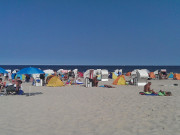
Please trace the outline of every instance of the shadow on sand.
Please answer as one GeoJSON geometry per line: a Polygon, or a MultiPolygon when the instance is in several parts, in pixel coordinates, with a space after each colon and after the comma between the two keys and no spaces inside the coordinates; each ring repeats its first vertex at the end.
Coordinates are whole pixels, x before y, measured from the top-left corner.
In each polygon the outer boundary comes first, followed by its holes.
{"type": "Polygon", "coordinates": [[[34,92],[32,93],[24,93],[25,96],[32,96],[44,94],[41,92],[34,92]]]}

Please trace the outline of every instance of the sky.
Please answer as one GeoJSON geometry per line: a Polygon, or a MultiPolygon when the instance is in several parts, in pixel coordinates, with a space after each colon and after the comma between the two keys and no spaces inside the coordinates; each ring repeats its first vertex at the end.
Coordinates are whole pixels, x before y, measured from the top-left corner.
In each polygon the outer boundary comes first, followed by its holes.
{"type": "Polygon", "coordinates": [[[0,65],[20,65],[33,64],[37,65],[41,64],[70,65],[180,65],[180,60],[179,56],[180,50],[180,0],[0,0],[0,45],[1,49],[0,56],[0,65]]]}

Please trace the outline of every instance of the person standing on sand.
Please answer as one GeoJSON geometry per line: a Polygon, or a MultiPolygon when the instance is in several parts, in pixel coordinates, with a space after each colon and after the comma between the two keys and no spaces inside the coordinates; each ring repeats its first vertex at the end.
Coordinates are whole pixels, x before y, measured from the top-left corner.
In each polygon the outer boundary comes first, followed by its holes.
{"type": "Polygon", "coordinates": [[[151,83],[152,82],[148,82],[144,87],[144,92],[147,93],[155,93],[153,90],[152,88],[152,90],[150,89],[151,83]]]}
{"type": "Polygon", "coordinates": [[[40,74],[40,78],[42,81],[42,86],[46,85],[45,84],[45,74],[40,74]]]}
{"type": "Polygon", "coordinates": [[[93,86],[97,87],[98,85],[99,80],[98,82],[97,77],[97,76],[95,76],[92,80],[93,86]]]}
{"type": "Polygon", "coordinates": [[[0,92],[1,92],[4,86],[4,84],[2,80],[2,78],[0,78],[0,92]]]}

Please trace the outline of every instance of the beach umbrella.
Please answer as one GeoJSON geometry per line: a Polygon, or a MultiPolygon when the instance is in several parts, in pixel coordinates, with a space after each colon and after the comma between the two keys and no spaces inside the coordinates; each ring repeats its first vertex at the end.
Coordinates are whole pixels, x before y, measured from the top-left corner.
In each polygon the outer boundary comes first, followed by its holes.
{"type": "Polygon", "coordinates": [[[6,70],[0,67],[0,73],[8,73],[6,70]]]}
{"type": "MultiPolygon", "coordinates": [[[[41,70],[37,68],[31,67],[27,67],[29,68],[25,68],[21,69],[18,73],[17,71],[17,74],[43,74],[45,73],[41,70]]],[[[30,95],[30,91],[31,87],[29,87],[29,97],[30,95]]]]}
{"type": "Polygon", "coordinates": [[[41,70],[37,68],[31,67],[27,67],[29,68],[24,68],[17,72],[17,74],[43,74],[45,73],[41,70]]]}

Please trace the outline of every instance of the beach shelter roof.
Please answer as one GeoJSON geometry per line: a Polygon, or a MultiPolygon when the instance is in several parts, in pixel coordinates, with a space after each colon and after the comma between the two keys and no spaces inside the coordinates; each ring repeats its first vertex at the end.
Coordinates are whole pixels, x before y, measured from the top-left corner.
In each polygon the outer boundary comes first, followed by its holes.
{"type": "Polygon", "coordinates": [[[126,81],[124,75],[122,75],[118,76],[114,81],[113,84],[116,85],[125,85],[126,83],[126,81]]]}
{"type": "Polygon", "coordinates": [[[29,68],[25,68],[21,69],[18,73],[17,71],[17,74],[41,74],[45,73],[41,70],[37,68],[31,67],[27,67],[29,68]]]}
{"type": "Polygon", "coordinates": [[[52,87],[57,87],[64,86],[64,84],[57,76],[53,76],[48,82],[47,86],[52,87]]]}
{"type": "Polygon", "coordinates": [[[174,76],[173,72],[170,72],[167,76],[167,78],[174,78],[174,76]]]}
{"type": "Polygon", "coordinates": [[[0,67],[0,73],[8,73],[6,70],[0,67]]]}

